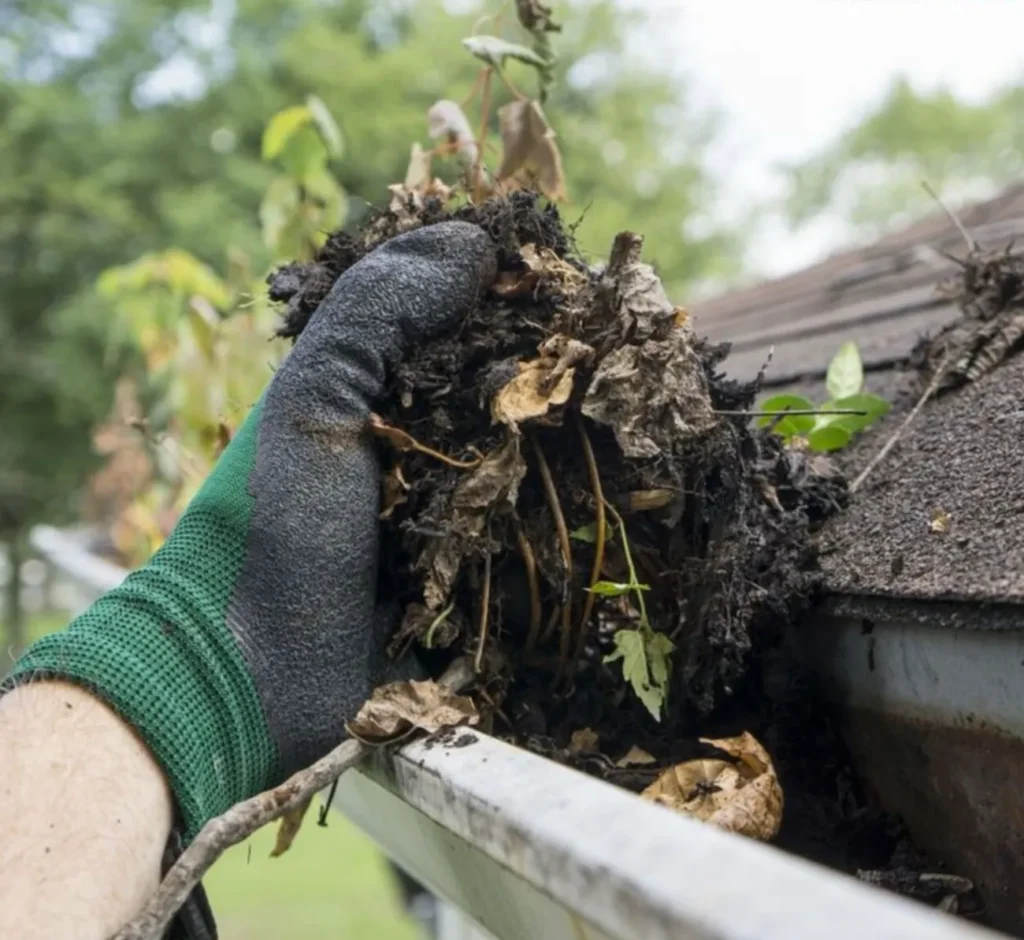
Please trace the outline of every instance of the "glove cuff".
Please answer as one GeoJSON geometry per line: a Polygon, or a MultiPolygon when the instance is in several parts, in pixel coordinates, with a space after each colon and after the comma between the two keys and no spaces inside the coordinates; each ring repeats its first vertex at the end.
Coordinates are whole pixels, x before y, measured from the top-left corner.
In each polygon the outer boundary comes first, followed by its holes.
{"type": "Polygon", "coordinates": [[[278,761],[254,683],[235,638],[225,622],[225,612],[244,559],[251,503],[246,487],[258,425],[255,414],[250,417],[166,543],[147,564],[90,607],[65,630],[40,639],[22,656],[1,690],[40,678],[60,678],[82,685],[110,705],[139,733],[164,771],[178,803],[186,844],[192,840],[206,821],[277,781],[278,761]]]}

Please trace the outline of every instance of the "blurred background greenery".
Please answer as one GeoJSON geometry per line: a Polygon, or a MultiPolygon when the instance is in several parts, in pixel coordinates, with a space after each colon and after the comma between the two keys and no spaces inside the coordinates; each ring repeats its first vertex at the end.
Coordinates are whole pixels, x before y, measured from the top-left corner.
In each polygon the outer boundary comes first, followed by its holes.
{"type": "MultiPolygon", "coordinates": [[[[335,225],[357,226],[405,176],[412,144],[428,141],[425,112],[439,99],[464,100],[474,89],[482,66],[460,43],[476,30],[524,42],[511,2],[408,0],[0,0],[0,519],[0,581],[6,585],[1,669],[32,635],[61,626],[76,600],[50,591],[47,572],[26,559],[33,525],[87,526],[89,548],[125,566],[141,562],[163,537],[287,348],[271,337],[277,315],[265,296],[264,278],[275,262],[310,253],[335,225]],[[301,136],[267,148],[268,127],[284,112],[301,136]]],[[[757,276],[749,242],[765,212],[796,228],[823,217],[842,220],[849,238],[869,238],[927,208],[921,178],[948,196],[986,195],[1022,174],[1024,86],[1014,82],[967,101],[944,87],[919,89],[902,77],[843,131],[782,170],[786,192],[732,214],[720,210],[721,175],[714,161],[731,116],[696,103],[691,81],[669,60],[644,53],[664,28],[659,3],[562,0],[555,7],[555,80],[544,108],[562,151],[569,199],[562,207],[587,258],[601,260],[616,231],[635,227],[647,237],[646,253],[678,302],[757,276]]],[[[266,832],[221,860],[209,881],[226,937],[413,937],[411,925],[396,911],[390,879],[373,849],[339,818],[326,831],[308,826],[291,853],[271,862],[266,832]]],[[[536,78],[528,65],[509,62],[508,80],[532,94],[536,78]]],[[[496,106],[510,99],[509,89],[495,83],[496,106]]],[[[499,142],[492,108],[487,140],[499,142]]],[[[740,64],[757,80],[757,62],[740,64]]]]}

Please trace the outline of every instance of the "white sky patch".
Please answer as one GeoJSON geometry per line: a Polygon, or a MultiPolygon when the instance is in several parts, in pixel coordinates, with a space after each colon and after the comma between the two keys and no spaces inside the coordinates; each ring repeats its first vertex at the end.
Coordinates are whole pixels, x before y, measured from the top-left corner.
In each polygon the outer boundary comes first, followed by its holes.
{"type": "MultiPolygon", "coordinates": [[[[904,74],[919,91],[944,85],[966,100],[979,101],[1001,86],[1024,78],[1020,39],[1024,32],[1024,4],[1015,0],[661,0],[622,0],[623,5],[642,7],[658,24],[642,37],[645,55],[659,55],[688,80],[699,106],[718,108],[724,119],[723,136],[711,159],[724,188],[723,201],[715,210],[721,218],[736,218],[755,202],[779,196],[783,191],[777,164],[813,155],[880,101],[896,78],[904,74]]],[[[754,238],[749,257],[751,267],[765,274],[779,274],[805,266],[841,246],[848,233],[838,220],[825,218],[793,234],[780,219],[768,220],[754,238]]]]}

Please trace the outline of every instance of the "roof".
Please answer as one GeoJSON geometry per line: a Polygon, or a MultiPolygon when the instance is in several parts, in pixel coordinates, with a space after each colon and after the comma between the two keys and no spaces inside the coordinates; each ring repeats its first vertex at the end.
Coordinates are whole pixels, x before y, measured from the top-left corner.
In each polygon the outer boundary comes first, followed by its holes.
{"type": "MultiPolygon", "coordinates": [[[[1024,355],[1015,356],[979,380],[927,403],[852,499],[851,507],[831,520],[822,535],[822,561],[829,589],[841,596],[912,601],[1024,602],[1024,355]],[[939,514],[949,514],[948,531],[936,531],[931,522],[939,514]]],[[[919,391],[916,374],[903,371],[903,363],[917,340],[960,316],[959,308],[938,296],[935,287],[953,271],[936,249],[964,255],[963,238],[945,215],[936,215],[869,247],[837,255],[799,273],[706,303],[693,311],[700,331],[735,344],[724,370],[741,378],[755,375],[775,346],[767,384],[824,399],[823,376],[832,355],[844,339],[855,339],[867,366],[866,388],[899,403],[891,415],[863,435],[838,459],[850,476],[856,475],[898,427],[919,391]]],[[[958,214],[981,247],[1003,247],[1016,236],[1024,236],[1024,184],[1020,184],[958,214]]]]}
{"type": "MultiPolygon", "coordinates": [[[[765,362],[770,348],[775,347],[767,384],[786,384],[803,377],[824,373],[829,359],[845,339],[856,338],[867,368],[886,367],[902,359],[921,335],[932,332],[959,316],[957,308],[937,295],[936,284],[955,270],[941,250],[963,257],[965,250],[963,237],[942,211],[867,247],[840,253],[797,273],[694,305],[691,311],[699,331],[716,341],[728,340],[734,344],[728,370],[738,378],[752,378],[765,362]]],[[[1001,248],[1015,238],[1024,238],[1024,181],[957,213],[979,245],[1001,248]]]]}

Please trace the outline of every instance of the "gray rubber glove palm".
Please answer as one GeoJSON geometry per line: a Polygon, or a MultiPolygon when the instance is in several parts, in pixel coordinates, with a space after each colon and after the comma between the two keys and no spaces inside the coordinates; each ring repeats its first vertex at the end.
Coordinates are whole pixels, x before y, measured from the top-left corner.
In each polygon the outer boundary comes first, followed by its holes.
{"type": "Polygon", "coordinates": [[[211,817],[318,758],[343,737],[343,725],[370,691],[375,626],[379,493],[378,462],[366,422],[390,370],[411,345],[457,325],[494,277],[494,251],[487,236],[476,227],[451,221],[394,238],[342,274],[164,546],[149,563],[78,618],[69,628],[34,645],[15,669],[13,680],[40,674],[70,678],[91,687],[137,727],[166,771],[182,812],[186,842],[211,817]]]}

